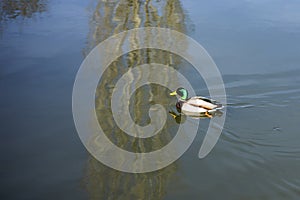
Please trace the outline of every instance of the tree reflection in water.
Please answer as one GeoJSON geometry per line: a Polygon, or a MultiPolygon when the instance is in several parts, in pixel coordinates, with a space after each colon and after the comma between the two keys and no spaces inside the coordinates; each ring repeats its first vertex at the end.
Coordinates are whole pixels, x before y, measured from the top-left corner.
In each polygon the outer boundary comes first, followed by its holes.
{"type": "Polygon", "coordinates": [[[46,11],[47,9],[47,0],[1,0],[0,3],[0,34],[1,36],[6,27],[8,21],[11,20],[20,20],[22,21],[27,18],[31,18],[37,13],[41,13],[46,11]]]}
{"type": "MultiPolygon", "coordinates": [[[[95,6],[89,24],[90,30],[87,40],[87,46],[83,51],[85,55],[94,47],[102,41],[112,35],[129,29],[141,27],[164,27],[186,33],[186,17],[179,0],[150,1],[126,0],[119,1],[99,1],[95,6]]],[[[178,68],[183,61],[177,56],[171,53],[160,50],[150,49],[143,49],[126,53],[110,65],[101,78],[96,93],[96,110],[99,124],[107,136],[119,147],[134,152],[147,152],[159,149],[168,143],[173,137],[172,133],[177,131],[178,125],[170,115],[161,133],[146,139],[134,138],[121,131],[117,126],[112,117],[110,101],[112,91],[118,79],[130,68],[146,63],[159,63],[178,68]]],[[[165,194],[166,188],[169,182],[175,180],[175,174],[179,165],[174,163],[163,169],[158,171],[144,174],[130,174],[117,171],[105,166],[92,157],[90,157],[86,167],[86,176],[84,180],[84,185],[92,199],[162,199],[165,194]]],[[[167,110],[171,108],[169,93],[168,89],[158,85],[151,84],[143,87],[136,90],[131,99],[130,105],[131,117],[138,124],[145,125],[151,122],[148,113],[150,105],[159,103],[164,106],[167,110]]],[[[168,74],[154,72],[150,70],[148,76],[159,76],[163,81],[168,81],[168,74]]],[[[128,85],[124,86],[134,88],[135,83],[141,79],[141,77],[135,77],[128,85]]],[[[102,148],[97,146],[96,137],[91,139],[90,145],[94,148],[102,148]]],[[[130,45],[134,46],[138,46],[137,42],[134,38],[130,38],[130,45]]],[[[120,44],[120,50],[123,44],[120,44]]]]}
{"type": "Polygon", "coordinates": [[[34,13],[39,13],[43,12],[47,10],[47,1],[45,0],[1,0],[0,3],[0,10],[1,16],[0,21],[17,18],[19,16],[23,17],[24,18],[28,18],[32,17],[34,13]]]}

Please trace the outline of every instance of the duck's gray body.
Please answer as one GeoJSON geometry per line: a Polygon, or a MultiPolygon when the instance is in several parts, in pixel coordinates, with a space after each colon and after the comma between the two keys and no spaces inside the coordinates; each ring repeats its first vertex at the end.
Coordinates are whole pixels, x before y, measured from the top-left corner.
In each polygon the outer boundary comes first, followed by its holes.
{"type": "Polygon", "coordinates": [[[185,101],[179,100],[177,104],[176,105],[177,109],[179,109],[181,113],[188,115],[197,116],[202,115],[206,113],[213,113],[223,108],[223,107],[221,104],[214,100],[205,97],[199,96],[195,96],[197,97],[193,97],[185,101]]]}

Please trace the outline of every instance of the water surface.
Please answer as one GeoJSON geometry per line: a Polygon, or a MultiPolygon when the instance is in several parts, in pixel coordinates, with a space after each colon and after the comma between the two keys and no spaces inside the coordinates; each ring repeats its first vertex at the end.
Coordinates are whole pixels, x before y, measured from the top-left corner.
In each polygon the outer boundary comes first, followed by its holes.
{"type": "MultiPolygon", "coordinates": [[[[84,2],[76,0],[64,1],[32,1],[18,1],[14,4],[9,1],[1,1],[0,75],[1,135],[0,145],[1,151],[1,187],[0,194],[3,199],[181,199],[298,199],[300,195],[300,163],[299,128],[300,40],[300,3],[294,0],[256,1],[187,1],[172,0],[150,1],[92,1],[84,2]],[[228,100],[226,122],[221,137],[212,152],[204,159],[198,159],[197,155],[206,131],[209,120],[201,120],[196,139],[188,151],[176,162],[162,170],[145,174],[129,174],[116,171],[103,165],[90,156],[80,141],[74,126],[71,109],[72,88],[76,73],[82,61],[94,46],[113,34],[133,28],[147,26],[167,27],[184,33],[192,37],[205,47],[216,63],[223,76],[228,100]]],[[[115,83],[128,69],[143,63],[158,62],[172,66],[189,78],[197,94],[207,96],[208,92],[201,76],[197,75],[190,65],[176,55],[155,50],[141,50],[126,54],[113,63],[99,82],[96,104],[99,122],[106,124],[107,134],[115,143],[127,150],[148,151],[164,146],[174,135],[177,125],[172,116],[168,118],[165,131],[152,140],[143,141],[128,137],[115,128],[109,112],[109,105],[105,103],[113,88],[115,83]]],[[[175,100],[166,95],[168,91],[154,84],[135,91],[131,106],[133,120],[142,125],[149,123],[148,110],[153,103],[160,103],[170,110],[175,100]]]]}

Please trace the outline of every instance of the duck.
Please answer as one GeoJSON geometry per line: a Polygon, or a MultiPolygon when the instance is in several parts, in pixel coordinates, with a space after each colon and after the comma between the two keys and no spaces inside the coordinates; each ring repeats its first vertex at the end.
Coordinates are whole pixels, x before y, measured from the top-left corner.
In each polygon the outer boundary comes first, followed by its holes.
{"type": "Polygon", "coordinates": [[[188,96],[188,92],[185,88],[181,87],[176,90],[175,91],[170,93],[171,96],[179,96],[176,106],[177,111],[184,114],[188,116],[205,116],[211,118],[216,112],[221,110],[224,106],[220,103],[212,99],[206,97],[198,96],[193,97],[189,98],[188,96]]]}

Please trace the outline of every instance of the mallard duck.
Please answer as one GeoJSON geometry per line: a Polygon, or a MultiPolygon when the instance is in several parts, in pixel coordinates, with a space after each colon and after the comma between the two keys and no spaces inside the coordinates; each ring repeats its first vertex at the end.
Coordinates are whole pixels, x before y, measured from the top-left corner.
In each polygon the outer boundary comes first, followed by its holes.
{"type": "Polygon", "coordinates": [[[199,116],[204,115],[210,118],[212,117],[212,114],[219,110],[223,108],[222,104],[221,104],[214,100],[205,97],[199,96],[188,98],[188,91],[184,88],[180,87],[175,91],[169,94],[172,96],[176,96],[175,95],[179,96],[178,102],[176,103],[176,107],[178,111],[186,115],[191,116],[199,116]]]}

